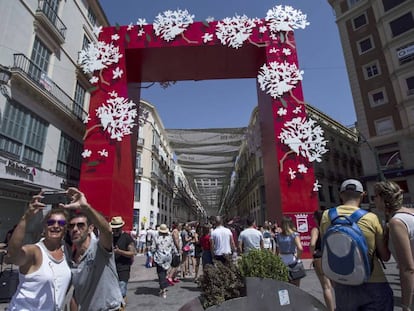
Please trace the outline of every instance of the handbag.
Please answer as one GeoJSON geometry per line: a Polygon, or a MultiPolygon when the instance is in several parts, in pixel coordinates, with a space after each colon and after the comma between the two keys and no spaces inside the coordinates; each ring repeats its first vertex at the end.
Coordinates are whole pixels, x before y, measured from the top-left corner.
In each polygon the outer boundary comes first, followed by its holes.
{"type": "Polygon", "coordinates": [[[301,260],[297,260],[297,261],[289,265],[288,264],[289,274],[289,280],[297,280],[305,277],[306,276],[306,272],[302,261],[301,260]]]}
{"type": "Polygon", "coordinates": [[[190,251],[190,245],[188,244],[183,247],[183,251],[187,252],[190,251]]]}

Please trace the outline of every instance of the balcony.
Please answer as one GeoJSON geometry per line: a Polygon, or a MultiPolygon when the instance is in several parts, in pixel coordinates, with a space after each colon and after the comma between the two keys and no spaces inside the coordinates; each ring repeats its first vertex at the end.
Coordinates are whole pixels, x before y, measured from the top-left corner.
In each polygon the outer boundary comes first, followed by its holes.
{"type": "Polygon", "coordinates": [[[13,79],[19,79],[23,84],[27,91],[29,86],[35,94],[41,96],[44,100],[40,101],[44,104],[48,103],[56,108],[62,113],[76,121],[81,123],[84,128],[82,120],[88,115],[79,104],[78,104],[55,83],[35,64],[23,54],[14,54],[14,64],[11,70],[13,79]]]}
{"type": "Polygon", "coordinates": [[[62,21],[58,16],[57,13],[49,3],[49,1],[45,0],[38,0],[38,7],[35,13],[35,26],[37,26],[38,30],[42,31],[54,39],[59,45],[65,43],[65,37],[67,28],[62,21]]]}

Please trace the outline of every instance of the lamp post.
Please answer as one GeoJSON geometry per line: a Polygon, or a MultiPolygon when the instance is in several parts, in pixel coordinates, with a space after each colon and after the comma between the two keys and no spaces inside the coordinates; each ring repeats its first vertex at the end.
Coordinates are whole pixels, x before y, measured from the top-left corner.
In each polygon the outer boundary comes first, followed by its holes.
{"type": "Polygon", "coordinates": [[[386,179],[381,168],[380,162],[377,150],[374,148],[372,146],[367,140],[363,134],[358,130],[358,137],[362,138],[363,140],[362,142],[367,144],[368,147],[372,153],[374,157],[376,166],[377,173],[377,177],[378,181],[385,181],[386,179]]]}

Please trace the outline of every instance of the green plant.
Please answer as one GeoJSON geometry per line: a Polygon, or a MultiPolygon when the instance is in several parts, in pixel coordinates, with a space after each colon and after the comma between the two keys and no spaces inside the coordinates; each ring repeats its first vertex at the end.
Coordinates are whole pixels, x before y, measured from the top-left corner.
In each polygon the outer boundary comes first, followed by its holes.
{"type": "Polygon", "coordinates": [[[243,254],[241,258],[238,262],[238,266],[243,277],[254,277],[267,278],[288,282],[288,268],[284,264],[280,258],[280,257],[274,254],[267,250],[250,250],[247,254],[243,254]]]}
{"type": "Polygon", "coordinates": [[[241,292],[244,287],[243,279],[237,266],[229,260],[225,265],[219,261],[215,261],[214,265],[206,265],[202,275],[199,280],[198,283],[202,291],[201,296],[201,302],[204,308],[207,308],[214,305],[218,305],[229,299],[236,298],[241,296],[241,292]]]}

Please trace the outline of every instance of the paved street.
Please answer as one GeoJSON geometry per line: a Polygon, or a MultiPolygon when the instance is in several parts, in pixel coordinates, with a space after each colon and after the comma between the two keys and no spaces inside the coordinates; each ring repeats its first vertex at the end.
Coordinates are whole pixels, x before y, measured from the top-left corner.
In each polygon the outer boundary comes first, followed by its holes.
{"type": "MultiPolygon", "coordinates": [[[[128,300],[127,311],[135,310],[146,311],[177,311],[180,307],[193,298],[199,296],[200,292],[193,280],[189,278],[181,281],[181,282],[169,288],[166,300],[158,296],[159,288],[155,268],[145,268],[145,256],[136,256],[132,270],[127,296],[128,300]]],[[[301,281],[301,288],[323,302],[323,297],[321,288],[318,280],[313,270],[307,269],[307,276],[301,281]]],[[[393,261],[386,264],[387,269],[385,270],[389,281],[394,291],[395,302],[399,303],[401,294],[399,288],[399,280],[398,273],[395,262],[393,261]]],[[[7,304],[0,304],[0,310],[6,310],[7,304]]],[[[305,267],[310,268],[310,260],[305,260],[305,267]]],[[[398,307],[395,307],[394,310],[402,310],[398,307]]]]}

